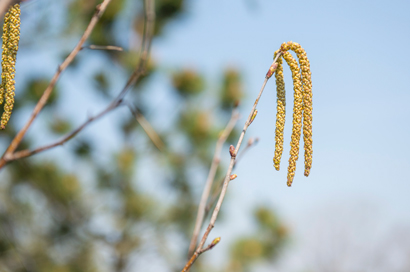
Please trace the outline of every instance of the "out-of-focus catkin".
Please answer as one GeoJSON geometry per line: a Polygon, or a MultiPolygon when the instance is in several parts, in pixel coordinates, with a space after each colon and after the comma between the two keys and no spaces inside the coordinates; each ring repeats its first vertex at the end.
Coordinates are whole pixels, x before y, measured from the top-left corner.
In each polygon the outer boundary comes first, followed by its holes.
{"type": "Polygon", "coordinates": [[[291,70],[294,87],[294,98],[293,119],[293,123],[291,141],[291,146],[289,163],[288,172],[288,178],[287,185],[291,186],[295,174],[296,166],[296,162],[298,159],[299,149],[299,145],[301,133],[302,124],[303,108],[303,103],[302,84],[300,72],[297,61],[293,57],[289,52],[284,52],[283,57],[289,66],[291,70]]]}
{"type": "Polygon", "coordinates": [[[20,4],[15,4],[9,9],[4,18],[3,30],[2,61],[2,72],[1,77],[2,81],[0,87],[0,94],[1,98],[0,101],[3,102],[3,97],[5,101],[3,114],[1,120],[0,127],[4,130],[10,118],[14,104],[15,86],[14,75],[15,77],[15,67],[19,41],[20,37],[20,4]]]}
{"type": "MultiPolygon", "coordinates": [[[[279,171],[280,167],[280,163],[283,151],[284,136],[283,134],[285,122],[286,108],[286,102],[285,87],[283,71],[282,58],[278,58],[277,62],[278,64],[275,75],[276,80],[277,92],[277,113],[276,118],[275,141],[275,152],[273,160],[275,169],[279,171]]],[[[274,57],[275,59],[280,50],[275,52],[274,57]]]]}

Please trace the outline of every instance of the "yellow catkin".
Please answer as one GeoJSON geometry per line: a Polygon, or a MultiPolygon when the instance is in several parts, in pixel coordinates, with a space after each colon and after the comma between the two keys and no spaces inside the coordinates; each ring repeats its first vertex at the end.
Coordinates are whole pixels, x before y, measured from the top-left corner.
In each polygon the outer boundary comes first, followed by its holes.
{"type": "Polygon", "coordinates": [[[291,186],[295,174],[296,168],[296,161],[298,160],[299,152],[299,145],[301,133],[302,126],[303,106],[302,81],[300,72],[297,61],[293,57],[289,52],[284,52],[283,57],[291,69],[294,87],[294,98],[293,119],[293,123],[291,141],[291,146],[289,163],[288,172],[288,178],[287,185],[291,186]]]}
{"type": "Polygon", "coordinates": [[[305,51],[298,43],[290,42],[282,43],[280,51],[284,51],[293,50],[296,54],[299,60],[301,71],[302,80],[303,86],[303,127],[305,159],[305,171],[304,175],[307,176],[310,174],[310,170],[312,166],[312,153],[313,155],[312,146],[312,86],[310,64],[305,51]]]}
{"type": "Polygon", "coordinates": [[[303,114],[303,127],[305,159],[305,171],[304,175],[307,176],[309,175],[312,164],[312,107],[312,86],[310,64],[305,51],[298,43],[293,43],[291,48],[296,54],[299,60],[301,70],[303,86],[303,107],[304,105],[303,114]]]}
{"type": "MultiPolygon", "coordinates": [[[[275,152],[273,160],[275,169],[279,171],[280,169],[280,163],[283,150],[284,137],[283,133],[285,124],[286,106],[285,84],[284,81],[282,58],[279,58],[277,62],[278,64],[275,74],[277,90],[277,113],[276,118],[275,141],[275,152]]],[[[280,50],[276,51],[274,57],[274,58],[280,50]]]]}
{"type": "Polygon", "coordinates": [[[9,11],[5,14],[4,19],[3,30],[2,39],[3,43],[2,48],[2,60],[1,64],[2,68],[1,80],[0,91],[0,105],[3,103],[4,99],[4,94],[6,78],[7,71],[8,55],[8,49],[7,47],[9,35],[9,27],[10,15],[10,11],[9,11]]]}
{"type": "Polygon", "coordinates": [[[20,4],[16,4],[11,7],[5,17],[3,29],[3,40],[2,67],[2,80],[1,87],[3,91],[3,95],[5,99],[4,111],[2,116],[0,125],[2,129],[5,129],[11,115],[14,103],[15,87],[15,82],[14,80],[16,59],[20,35],[20,4]]]}

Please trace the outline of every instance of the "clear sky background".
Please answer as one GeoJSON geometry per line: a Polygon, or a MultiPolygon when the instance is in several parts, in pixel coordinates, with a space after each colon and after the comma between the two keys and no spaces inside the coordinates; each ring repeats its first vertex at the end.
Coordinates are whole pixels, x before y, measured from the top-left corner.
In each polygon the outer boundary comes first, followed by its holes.
{"type": "MultiPolygon", "coordinates": [[[[410,56],[410,1],[305,1],[229,0],[213,1],[190,1],[185,15],[168,26],[165,36],[154,42],[152,52],[157,62],[164,67],[193,67],[204,73],[212,85],[208,86],[213,92],[218,87],[220,73],[227,67],[232,66],[243,72],[246,95],[240,108],[243,115],[237,127],[242,127],[272,61],[273,53],[284,42],[292,40],[301,44],[305,49],[311,64],[313,88],[313,166],[309,178],[303,177],[303,159],[299,163],[292,188],[286,187],[286,174],[290,140],[293,93],[290,72],[284,66],[287,95],[287,121],[285,131],[285,149],[280,173],[274,170],[273,164],[276,105],[276,88],[274,79],[268,83],[258,107],[259,114],[247,133],[247,137],[260,137],[260,142],[246,154],[235,172],[239,176],[229,187],[227,200],[222,207],[225,212],[225,221],[223,227],[217,223],[211,237],[223,236],[219,248],[227,247],[237,235],[249,233],[254,227],[248,215],[257,205],[268,204],[276,210],[292,231],[292,241],[277,267],[278,271],[302,271],[320,266],[323,259],[332,259],[332,254],[346,258],[351,271],[364,261],[372,263],[379,252],[375,248],[398,247],[409,246],[410,231],[400,231],[410,226],[410,143],[409,70],[410,56]]],[[[86,115],[101,107],[92,95],[86,94],[71,80],[72,76],[68,70],[59,83],[73,91],[66,96],[68,102],[88,101],[74,116],[72,120],[84,120],[86,115]]],[[[20,58],[17,69],[30,66],[35,73],[39,64],[45,74],[52,74],[57,66],[57,59],[35,64],[33,60],[20,58]]],[[[87,132],[93,135],[118,116],[114,115],[92,126],[87,132]]],[[[111,133],[99,133],[97,141],[104,143],[104,148],[114,145],[111,133]]],[[[217,263],[223,261],[217,248],[203,256],[217,263]]],[[[153,94],[168,86],[160,81],[153,85],[153,94]]],[[[35,136],[35,131],[42,129],[39,121],[30,132],[35,136]]],[[[152,120],[154,126],[159,126],[163,120],[152,120]]],[[[399,267],[404,260],[398,259],[393,262],[399,267]]],[[[95,61],[88,69],[102,65],[95,61]]],[[[118,77],[119,87],[126,80],[118,77]]],[[[163,103],[163,95],[154,104],[163,103]]],[[[273,271],[264,266],[259,271],[273,271]]],[[[35,1],[26,8],[34,9],[35,1]]],[[[50,156],[59,156],[58,150],[50,156]]]]}

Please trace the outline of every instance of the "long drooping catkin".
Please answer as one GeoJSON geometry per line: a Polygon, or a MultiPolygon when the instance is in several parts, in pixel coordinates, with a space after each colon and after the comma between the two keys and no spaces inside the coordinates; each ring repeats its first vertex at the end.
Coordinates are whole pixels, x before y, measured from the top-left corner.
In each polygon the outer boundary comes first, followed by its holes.
{"type": "Polygon", "coordinates": [[[291,70],[294,87],[294,98],[293,119],[293,123],[291,141],[291,146],[289,163],[288,172],[288,180],[287,182],[288,186],[291,186],[295,174],[296,166],[296,162],[298,159],[299,149],[299,145],[301,133],[302,124],[303,108],[303,103],[302,84],[300,72],[297,61],[293,57],[289,52],[283,52],[283,58],[285,59],[291,70]]]}
{"type": "Polygon", "coordinates": [[[5,129],[11,115],[14,103],[15,87],[15,82],[14,80],[16,59],[20,35],[20,4],[14,4],[5,15],[3,28],[2,63],[2,73],[1,75],[2,81],[0,86],[1,102],[3,102],[3,96],[5,101],[4,107],[4,111],[2,116],[0,125],[2,129],[5,129]]]}
{"type": "Polygon", "coordinates": [[[293,43],[292,49],[296,54],[299,59],[299,62],[301,70],[303,86],[303,126],[305,158],[305,171],[304,175],[307,176],[309,175],[312,164],[312,107],[312,88],[311,75],[310,64],[305,51],[299,44],[293,43]]]}
{"type": "Polygon", "coordinates": [[[304,139],[305,161],[305,176],[309,175],[312,164],[312,104],[312,86],[310,64],[305,51],[298,43],[289,42],[282,44],[281,49],[285,51],[289,50],[293,50],[296,54],[299,60],[303,85],[303,129],[304,139]]]}
{"type": "MultiPolygon", "coordinates": [[[[275,141],[275,152],[273,160],[275,169],[279,171],[281,158],[283,151],[284,136],[283,133],[285,124],[286,106],[286,98],[284,78],[283,71],[282,58],[279,58],[277,62],[278,64],[275,74],[277,89],[277,113],[276,118],[275,141]]],[[[277,53],[279,53],[279,50],[275,52],[274,58],[276,58],[277,53]]]]}

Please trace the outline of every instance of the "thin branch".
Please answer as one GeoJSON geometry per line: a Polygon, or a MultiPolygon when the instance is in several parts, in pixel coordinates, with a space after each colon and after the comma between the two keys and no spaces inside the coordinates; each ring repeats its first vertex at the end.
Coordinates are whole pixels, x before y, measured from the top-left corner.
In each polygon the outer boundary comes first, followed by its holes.
{"type": "Polygon", "coordinates": [[[192,238],[189,247],[188,256],[191,256],[196,247],[199,234],[201,227],[202,227],[205,211],[206,206],[215,176],[218,166],[220,162],[220,156],[222,149],[223,145],[233,129],[239,117],[239,114],[236,108],[232,112],[231,117],[227,125],[220,136],[217,142],[211,166],[209,172],[202,195],[198,210],[196,221],[192,238]]]}
{"type": "MultiPolygon", "coordinates": [[[[220,194],[221,191],[223,186],[224,179],[221,179],[218,187],[214,192],[211,197],[205,209],[205,215],[204,217],[206,218],[209,212],[216,202],[219,194],[220,194]]],[[[238,154],[234,163],[234,164],[233,168],[234,170],[241,158],[243,158],[247,150],[258,143],[259,139],[260,138],[250,138],[246,147],[238,154]]]]}
{"type": "Polygon", "coordinates": [[[92,29],[95,25],[103,11],[111,0],[104,0],[104,2],[97,7],[97,10],[79,43],[74,50],[70,54],[60,67],[59,70],[53,78],[34,110],[30,119],[26,125],[16,136],[0,160],[0,170],[8,162],[33,155],[63,144],[71,139],[75,136],[87,126],[94,121],[102,117],[122,104],[122,99],[129,90],[131,86],[135,84],[141,75],[142,76],[145,72],[146,63],[147,63],[153,35],[153,30],[155,17],[154,0],[145,0],[145,11],[146,17],[144,35],[144,41],[141,47],[141,53],[139,63],[137,67],[128,80],[124,87],[118,95],[105,109],[95,116],[90,118],[76,129],[68,134],[60,140],[52,144],[37,148],[33,150],[25,150],[14,152],[18,146],[32,122],[44,106],[60,74],[68,65],[70,63],[81,48],[82,45],[90,34],[92,29]]]}
{"type": "Polygon", "coordinates": [[[85,46],[81,48],[81,50],[85,49],[98,50],[117,51],[123,51],[123,49],[122,47],[109,45],[105,46],[101,45],[88,45],[90,46],[85,46]]]}
{"type": "Polygon", "coordinates": [[[6,157],[7,162],[8,162],[16,160],[34,155],[50,149],[62,145],[74,137],[87,126],[94,121],[102,117],[106,114],[118,107],[116,106],[114,107],[109,107],[104,110],[98,114],[94,116],[89,118],[81,125],[76,129],[69,133],[57,142],[47,145],[31,150],[25,149],[27,150],[18,151],[6,157]]]}
{"type": "Polygon", "coordinates": [[[239,150],[243,140],[245,134],[251,122],[252,117],[260,99],[267,82],[270,77],[278,65],[276,64],[277,60],[282,54],[279,52],[273,62],[271,67],[273,70],[269,69],[267,76],[266,76],[261,89],[256,99],[245,124],[242,132],[237,143],[236,148],[231,145],[230,150],[231,158],[230,162],[229,167],[226,174],[220,196],[217,203],[215,207],[208,226],[204,234],[198,247],[192,256],[183,269],[182,272],[188,271],[192,265],[199,256],[206,241],[206,240],[214,226],[225,196],[226,194],[229,183],[232,170],[235,162],[236,156],[239,150]]]}
{"type": "Polygon", "coordinates": [[[102,15],[106,9],[111,0],[104,0],[101,4],[97,5],[96,10],[91,20],[79,42],[73,50],[60,66],[59,66],[57,71],[35,107],[29,119],[22,129],[18,133],[13,140],[0,160],[0,170],[6,164],[7,160],[6,158],[12,155],[22,141],[24,136],[34,120],[46,104],[48,99],[52,92],[62,72],[69,66],[76,56],[84,43],[88,38],[102,15]]]}
{"type": "Polygon", "coordinates": [[[165,145],[155,130],[142,114],[129,103],[128,102],[124,102],[124,104],[128,107],[132,114],[143,129],[152,142],[158,149],[158,150],[162,152],[164,151],[164,147],[165,145]]]}

